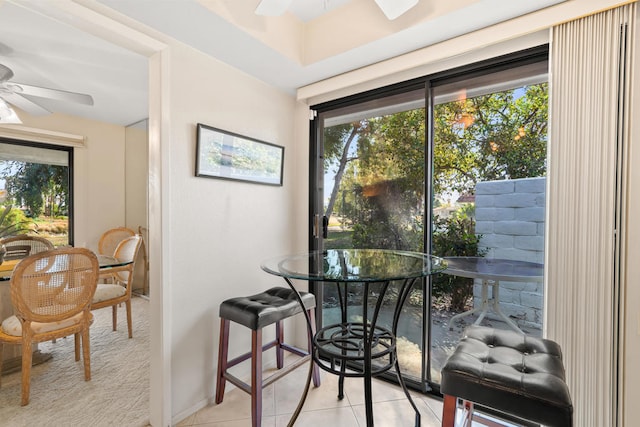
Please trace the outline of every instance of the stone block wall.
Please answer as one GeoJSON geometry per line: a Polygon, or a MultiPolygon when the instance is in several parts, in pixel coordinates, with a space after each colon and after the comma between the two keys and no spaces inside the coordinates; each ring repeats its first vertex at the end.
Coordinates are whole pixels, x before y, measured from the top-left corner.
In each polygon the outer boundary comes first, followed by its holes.
{"type": "MultiPolygon", "coordinates": [[[[480,246],[487,251],[486,257],[544,263],[545,192],[546,182],[545,177],[533,178],[480,182],[476,186],[475,200],[476,234],[481,235],[480,246]]],[[[543,290],[543,283],[501,282],[500,291],[500,306],[503,312],[517,323],[521,328],[538,329],[542,328],[543,290]]],[[[479,280],[474,287],[474,306],[481,304],[479,280]]],[[[499,319],[490,312],[487,317],[491,319],[499,319]]]]}

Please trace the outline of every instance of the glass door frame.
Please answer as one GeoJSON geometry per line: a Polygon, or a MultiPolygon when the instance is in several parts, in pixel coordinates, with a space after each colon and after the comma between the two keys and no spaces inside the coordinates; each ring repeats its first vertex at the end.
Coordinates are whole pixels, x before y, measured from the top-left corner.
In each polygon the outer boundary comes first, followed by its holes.
{"type": "MultiPolygon", "coordinates": [[[[425,166],[424,193],[425,197],[424,228],[424,248],[429,248],[428,254],[432,245],[433,201],[433,187],[434,119],[433,115],[434,109],[433,88],[439,86],[473,78],[520,66],[548,60],[550,46],[546,44],[521,51],[421,77],[327,102],[311,106],[309,165],[309,210],[308,233],[309,250],[322,250],[324,203],[323,205],[324,181],[322,134],[324,127],[323,113],[341,108],[416,90],[425,90],[425,166]]],[[[420,384],[405,377],[407,386],[425,392],[440,394],[439,385],[431,381],[431,343],[432,337],[431,322],[432,291],[431,278],[427,277],[422,283],[423,299],[423,355],[420,384]]],[[[323,301],[322,287],[318,286],[309,290],[315,293],[317,301],[323,301]]],[[[316,325],[322,325],[322,309],[316,311],[316,325]]],[[[396,376],[389,373],[389,379],[396,376]]]]}

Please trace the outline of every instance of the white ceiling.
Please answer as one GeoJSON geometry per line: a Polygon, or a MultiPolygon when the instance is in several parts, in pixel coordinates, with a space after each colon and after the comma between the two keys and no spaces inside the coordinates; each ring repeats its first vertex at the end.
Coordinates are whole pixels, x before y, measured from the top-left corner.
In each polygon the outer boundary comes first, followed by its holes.
{"type": "MultiPolygon", "coordinates": [[[[106,6],[211,55],[276,87],[293,94],[297,88],[546,7],[566,0],[422,0],[406,14],[389,22],[373,0],[295,0],[283,17],[258,17],[253,12],[259,0],[82,0],[80,4],[106,6]],[[371,22],[371,26],[358,26],[353,23],[371,22]]],[[[88,106],[31,98],[49,110],[121,125],[131,124],[147,117],[147,59],[73,27],[73,18],[61,19],[54,2],[46,0],[0,0],[0,62],[14,71],[13,82],[90,94],[94,99],[94,106],[88,106]]]]}

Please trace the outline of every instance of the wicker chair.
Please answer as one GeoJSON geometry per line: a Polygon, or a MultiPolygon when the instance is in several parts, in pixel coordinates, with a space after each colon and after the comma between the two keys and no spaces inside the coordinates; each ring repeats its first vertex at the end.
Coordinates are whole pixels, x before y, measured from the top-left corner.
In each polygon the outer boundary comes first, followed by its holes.
{"type": "Polygon", "coordinates": [[[91,306],[91,310],[112,306],[113,330],[117,331],[117,308],[119,304],[124,302],[126,306],[128,330],[129,338],[132,338],[131,298],[132,294],[132,280],[135,263],[141,243],[142,239],[140,235],[135,235],[122,241],[117,247],[114,253],[115,257],[121,260],[131,261],[131,263],[123,267],[112,268],[110,273],[115,279],[115,283],[111,284],[105,283],[98,284],[91,306]]]}
{"type": "Polygon", "coordinates": [[[90,309],[90,304],[96,289],[99,265],[95,254],[85,248],[64,248],[31,255],[18,263],[11,277],[11,299],[16,314],[4,320],[0,327],[0,376],[2,367],[2,351],[4,344],[22,344],[22,406],[29,404],[30,382],[30,375],[32,360],[32,343],[75,335],[75,360],[80,361],[80,348],[82,340],[85,381],[91,380],[89,328],[93,318],[90,309]]]}
{"type": "Polygon", "coordinates": [[[119,227],[111,229],[104,232],[101,236],[98,243],[98,254],[113,256],[115,251],[117,247],[120,242],[127,238],[136,235],[135,231],[126,227],[119,227]]]}
{"type": "Polygon", "coordinates": [[[10,237],[0,240],[0,244],[4,244],[7,251],[4,257],[5,260],[20,259],[40,252],[52,250],[55,248],[52,242],[42,237],[25,235],[21,235],[10,237]]]}
{"type": "MultiPolygon", "coordinates": [[[[118,245],[123,240],[136,234],[134,230],[126,227],[117,227],[105,231],[101,236],[98,243],[98,253],[102,255],[113,256],[118,245]]],[[[100,273],[99,278],[111,283],[117,282],[117,277],[113,276],[113,273],[100,273]]]]}

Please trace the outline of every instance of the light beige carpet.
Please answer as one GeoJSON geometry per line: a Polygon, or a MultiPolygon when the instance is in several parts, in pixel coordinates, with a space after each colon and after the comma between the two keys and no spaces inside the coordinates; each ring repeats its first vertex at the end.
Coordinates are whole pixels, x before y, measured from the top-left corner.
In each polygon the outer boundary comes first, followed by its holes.
{"type": "Polygon", "coordinates": [[[41,351],[51,353],[53,359],[32,368],[30,402],[26,407],[20,407],[21,377],[19,372],[3,376],[0,391],[0,426],[59,426],[63,427],[90,426],[102,426],[135,427],[148,425],[149,417],[149,343],[148,300],[135,296],[131,302],[134,321],[132,340],[128,338],[124,305],[118,309],[118,331],[112,332],[111,307],[93,311],[95,319],[90,331],[92,380],[85,382],[82,361],[74,362],[74,337],[58,339],[56,343],[47,342],[39,345],[41,351]]]}

